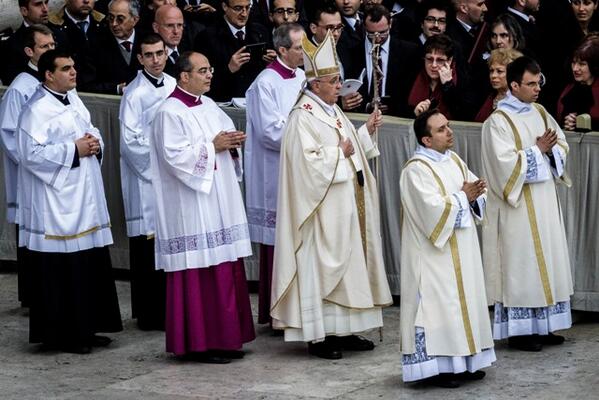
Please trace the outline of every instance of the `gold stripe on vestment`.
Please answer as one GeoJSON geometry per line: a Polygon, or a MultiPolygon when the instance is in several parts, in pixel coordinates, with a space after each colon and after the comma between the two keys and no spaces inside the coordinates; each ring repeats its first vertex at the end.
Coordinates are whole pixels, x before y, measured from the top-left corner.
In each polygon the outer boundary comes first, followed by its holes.
{"type": "MultiPolygon", "coordinates": [[[[459,255],[459,250],[457,238],[454,231],[449,240],[456,281],[457,288],[465,335],[471,355],[476,353],[476,348],[466,300],[461,267],[461,261],[459,255]]],[[[412,159],[405,164],[404,168],[412,162],[418,161],[421,162],[429,168],[441,190],[442,195],[446,197],[447,202],[444,214],[448,207],[451,208],[451,203],[447,198],[447,192],[441,180],[432,167],[432,166],[425,161],[420,159],[412,159]]],[[[452,157],[461,170],[461,164],[457,158],[452,157]]],[[[441,219],[447,220],[447,215],[446,217],[441,219]]],[[[444,226],[445,222],[441,226],[441,228],[444,226]]]]}
{"type": "MultiPolygon", "coordinates": [[[[525,183],[522,189],[524,195],[531,232],[533,239],[534,248],[538,266],[541,281],[547,305],[554,304],[551,288],[548,275],[547,268],[536,218],[536,214],[533,202],[531,189],[529,184],[525,183]]],[[[505,117],[513,132],[517,152],[523,150],[520,135],[514,123],[506,113],[500,110],[495,111],[505,117]]],[[[547,123],[545,114],[539,107],[535,105],[538,111],[542,114],[545,124],[547,123]]],[[[544,128],[548,128],[546,124],[544,128]]],[[[519,156],[519,163],[521,159],[519,156]]]]}
{"type": "Polygon", "coordinates": [[[46,233],[44,238],[48,240],[67,240],[76,239],[90,234],[97,231],[102,227],[100,226],[96,226],[82,232],[72,235],[54,235],[48,234],[46,233]]]}

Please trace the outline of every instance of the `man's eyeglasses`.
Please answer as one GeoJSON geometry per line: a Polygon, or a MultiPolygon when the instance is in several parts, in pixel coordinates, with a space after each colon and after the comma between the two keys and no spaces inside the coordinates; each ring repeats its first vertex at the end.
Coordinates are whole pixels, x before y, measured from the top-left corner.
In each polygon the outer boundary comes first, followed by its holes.
{"type": "Polygon", "coordinates": [[[237,6],[227,7],[231,9],[235,12],[235,13],[240,14],[245,11],[249,13],[252,7],[251,3],[250,5],[244,6],[239,5],[237,6]]]}
{"type": "Polygon", "coordinates": [[[540,88],[544,86],[546,82],[546,80],[545,76],[541,73],[540,76],[539,81],[523,82],[522,81],[521,86],[526,86],[532,89],[535,88],[539,87],[540,88]]]}
{"type": "Polygon", "coordinates": [[[381,38],[385,38],[390,35],[389,34],[390,30],[388,28],[387,30],[378,32],[366,32],[366,37],[370,39],[381,38]]]}
{"type": "Polygon", "coordinates": [[[296,14],[298,11],[294,8],[278,8],[273,10],[273,14],[283,15],[288,14],[296,14]]]}
{"type": "Polygon", "coordinates": [[[333,32],[341,32],[344,28],[343,24],[338,24],[340,25],[324,25],[326,26],[318,25],[318,26],[327,29],[325,30],[330,30],[333,32]]]}
{"type": "Polygon", "coordinates": [[[432,16],[428,16],[424,18],[424,21],[430,24],[437,25],[435,24],[442,25],[446,25],[447,21],[447,19],[445,18],[436,18],[432,16]]]}

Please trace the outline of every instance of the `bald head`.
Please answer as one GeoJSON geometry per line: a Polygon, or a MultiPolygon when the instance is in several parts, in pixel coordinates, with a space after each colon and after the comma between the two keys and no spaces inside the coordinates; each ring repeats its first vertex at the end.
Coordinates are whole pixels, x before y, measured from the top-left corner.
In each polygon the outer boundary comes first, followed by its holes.
{"type": "Polygon", "coordinates": [[[163,5],[156,10],[153,26],[154,32],[160,35],[167,46],[171,48],[177,47],[181,41],[184,25],[183,15],[181,11],[178,7],[171,5],[163,5]]]}

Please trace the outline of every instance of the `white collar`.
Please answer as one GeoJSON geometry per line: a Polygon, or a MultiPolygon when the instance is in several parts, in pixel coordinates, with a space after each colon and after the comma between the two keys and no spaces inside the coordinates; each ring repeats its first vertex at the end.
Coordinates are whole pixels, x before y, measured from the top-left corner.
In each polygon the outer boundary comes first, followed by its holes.
{"type": "Polygon", "coordinates": [[[344,16],[345,19],[352,28],[353,29],[355,30],[355,24],[359,21],[360,21],[359,15],[356,13],[357,14],[353,17],[348,17],[344,16]]]}
{"type": "Polygon", "coordinates": [[[88,15],[85,19],[81,20],[79,20],[74,17],[70,14],[66,8],[65,9],[65,15],[67,15],[69,19],[70,19],[76,24],[79,22],[87,22],[89,27],[90,21],[90,15],[88,15]]]}
{"type": "Polygon", "coordinates": [[[423,45],[425,43],[427,39],[425,35],[423,34],[425,33],[421,33],[419,36],[419,39],[423,45]]]}
{"type": "Polygon", "coordinates": [[[448,149],[444,154],[430,148],[425,147],[419,144],[418,143],[414,155],[420,155],[432,161],[437,162],[442,162],[447,160],[450,156],[450,152],[448,149]]]}
{"type": "Polygon", "coordinates": [[[334,105],[330,105],[326,103],[310,90],[306,89],[305,93],[314,100],[322,106],[324,110],[329,116],[333,117],[337,117],[337,114],[334,105]]]}
{"type": "Polygon", "coordinates": [[[466,23],[460,19],[456,17],[457,21],[462,25],[467,32],[470,32],[472,30],[472,26],[466,23]]]}
{"type": "Polygon", "coordinates": [[[246,26],[241,27],[243,28],[238,28],[234,26],[225,18],[226,19],[224,19],[230,30],[233,36],[236,37],[236,33],[241,30],[244,34],[244,38],[246,34],[246,26]]]}
{"type": "Polygon", "coordinates": [[[155,79],[159,85],[164,79],[164,73],[163,73],[158,77],[155,76],[147,71],[148,70],[144,68],[143,71],[145,71],[146,74],[155,79]]]}
{"type": "Polygon", "coordinates": [[[391,13],[397,13],[397,14],[401,13],[404,9],[404,8],[400,3],[396,1],[393,6],[391,11],[393,12],[391,13]]]}
{"type": "Polygon", "coordinates": [[[57,92],[51,89],[47,86],[44,84],[43,83],[43,87],[48,91],[64,99],[68,97],[68,92],[64,93],[57,92]]]}
{"type": "Polygon", "coordinates": [[[177,51],[178,54],[179,52],[177,47],[172,48],[168,46],[165,46],[167,50],[167,56],[170,57],[173,52],[176,51],[177,51]]]}
{"type": "Polygon", "coordinates": [[[505,98],[499,101],[497,105],[497,109],[505,111],[509,111],[514,113],[521,114],[526,113],[532,111],[533,107],[530,103],[526,103],[520,100],[513,95],[510,90],[508,90],[505,98]]]}
{"type": "Polygon", "coordinates": [[[30,60],[28,63],[28,67],[37,72],[38,70],[38,69],[37,65],[34,65],[30,60]]]}
{"type": "Polygon", "coordinates": [[[127,41],[133,44],[135,39],[135,30],[133,30],[132,33],[129,38],[125,39],[119,39],[115,37],[119,45],[127,41]]]}
{"type": "Polygon", "coordinates": [[[507,10],[512,13],[522,18],[528,22],[530,22],[530,16],[523,13],[511,7],[508,7],[507,10]]]}

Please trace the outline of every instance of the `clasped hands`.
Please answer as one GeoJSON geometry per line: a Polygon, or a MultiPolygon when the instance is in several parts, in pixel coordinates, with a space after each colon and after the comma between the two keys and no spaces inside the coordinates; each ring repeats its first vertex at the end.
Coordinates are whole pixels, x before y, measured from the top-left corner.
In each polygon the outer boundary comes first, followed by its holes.
{"type": "Polygon", "coordinates": [[[461,189],[466,195],[469,203],[475,201],[478,197],[484,193],[487,186],[486,181],[480,179],[477,180],[472,182],[468,182],[464,181],[462,189],[461,189]]]}
{"type": "Polygon", "coordinates": [[[79,139],[75,140],[76,147],[80,158],[99,154],[101,148],[100,144],[100,140],[91,134],[86,132],[85,135],[79,139]]]}
{"type": "Polygon", "coordinates": [[[238,131],[236,130],[227,132],[223,131],[220,132],[214,137],[213,142],[215,148],[215,152],[218,153],[226,150],[240,148],[242,144],[246,139],[247,135],[242,131],[238,131]]]}

